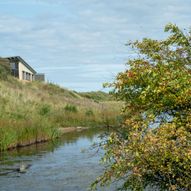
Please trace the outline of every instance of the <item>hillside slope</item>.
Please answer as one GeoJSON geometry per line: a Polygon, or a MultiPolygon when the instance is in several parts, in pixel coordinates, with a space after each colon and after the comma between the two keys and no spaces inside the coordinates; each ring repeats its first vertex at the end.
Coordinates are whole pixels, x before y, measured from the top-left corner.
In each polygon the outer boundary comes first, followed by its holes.
{"type": "Polygon", "coordinates": [[[81,94],[79,95],[86,98],[91,99],[97,102],[104,101],[112,101],[114,99],[110,94],[100,91],[92,91],[90,92],[82,92],[78,93],[81,94]]]}
{"type": "Polygon", "coordinates": [[[4,77],[0,79],[0,151],[8,148],[32,143],[49,139],[57,136],[57,128],[60,127],[90,126],[116,125],[116,117],[118,116],[120,108],[118,103],[114,101],[103,101],[99,98],[99,103],[93,99],[89,99],[85,96],[76,92],[61,88],[57,85],[38,82],[23,82],[16,79],[9,75],[8,76],[9,71],[3,67],[0,62],[0,71],[2,71],[4,77]]]}

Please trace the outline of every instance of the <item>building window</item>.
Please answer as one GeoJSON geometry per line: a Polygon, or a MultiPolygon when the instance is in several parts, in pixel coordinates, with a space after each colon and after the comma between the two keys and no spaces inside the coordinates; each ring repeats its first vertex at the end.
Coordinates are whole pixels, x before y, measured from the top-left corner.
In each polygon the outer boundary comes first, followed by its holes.
{"type": "Polygon", "coordinates": [[[22,71],[22,78],[23,80],[34,81],[34,75],[28,72],[22,71]]]}
{"type": "Polygon", "coordinates": [[[22,79],[25,80],[26,76],[26,75],[25,71],[22,71],[22,79]]]}
{"type": "Polygon", "coordinates": [[[11,70],[11,74],[15,77],[19,77],[18,67],[18,63],[16,63],[12,62],[11,64],[10,62],[11,70]]]}
{"type": "Polygon", "coordinates": [[[11,69],[16,70],[18,70],[18,63],[11,62],[10,65],[11,65],[11,69]]]}
{"type": "Polygon", "coordinates": [[[29,73],[27,71],[26,76],[26,80],[29,80],[29,73]]]}
{"type": "Polygon", "coordinates": [[[23,71],[22,72],[22,79],[25,80],[31,81],[31,74],[27,72],[23,71]]]}
{"type": "Polygon", "coordinates": [[[31,73],[25,72],[24,80],[32,81],[32,77],[31,73]]]}

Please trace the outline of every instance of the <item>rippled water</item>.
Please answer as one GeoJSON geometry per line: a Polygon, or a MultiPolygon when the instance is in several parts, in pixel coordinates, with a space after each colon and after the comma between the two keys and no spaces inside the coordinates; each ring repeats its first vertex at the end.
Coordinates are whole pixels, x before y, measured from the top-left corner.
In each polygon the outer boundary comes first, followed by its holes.
{"type": "MultiPolygon", "coordinates": [[[[86,130],[88,131],[77,133],[77,132],[64,135],[61,140],[56,143],[46,143],[34,145],[9,152],[3,153],[0,154],[0,191],[84,191],[88,190],[89,186],[96,177],[101,174],[103,170],[103,166],[100,165],[99,162],[101,155],[100,153],[96,153],[95,148],[94,150],[90,149],[92,144],[100,141],[99,137],[99,133],[95,130],[86,130]],[[26,173],[19,173],[17,170],[22,163],[31,165],[29,169],[27,169],[26,173]]],[[[116,190],[114,185],[110,188],[103,188],[98,190],[110,190],[108,191],[116,190]]]]}

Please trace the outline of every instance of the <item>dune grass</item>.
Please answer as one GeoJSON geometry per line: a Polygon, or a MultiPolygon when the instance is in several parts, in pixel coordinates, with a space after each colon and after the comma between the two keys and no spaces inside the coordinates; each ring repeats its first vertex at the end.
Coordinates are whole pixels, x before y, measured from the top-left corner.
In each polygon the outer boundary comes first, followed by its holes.
{"type": "MultiPolygon", "coordinates": [[[[57,129],[61,127],[67,127],[86,126],[90,127],[101,126],[113,126],[118,124],[117,116],[119,116],[120,110],[120,104],[115,101],[102,101],[100,98],[99,102],[73,91],[70,91],[53,84],[37,82],[22,82],[8,75],[6,79],[0,79],[0,150],[5,150],[8,148],[24,145],[47,140],[58,136],[58,132],[57,129]]],[[[107,100],[106,98],[102,100],[107,100]]]]}

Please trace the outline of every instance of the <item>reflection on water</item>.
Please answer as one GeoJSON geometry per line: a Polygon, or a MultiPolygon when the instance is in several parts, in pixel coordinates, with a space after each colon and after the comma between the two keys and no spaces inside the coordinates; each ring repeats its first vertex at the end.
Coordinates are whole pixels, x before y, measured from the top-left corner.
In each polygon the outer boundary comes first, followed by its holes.
{"type": "MultiPolygon", "coordinates": [[[[101,174],[103,167],[99,165],[100,153],[95,154],[95,150],[90,150],[90,146],[95,142],[100,142],[98,130],[94,129],[82,132],[78,132],[65,134],[62,138],[53,142],[44,143],[18,149],[13,150],[9,152],[5,152],[0,154],[0,190],[3,191],[39,191],[83,191],[87,190],[92,181],[99,175],[101,174]],[[19,173],[19,169],[22,163],[30,166],[26,171],[26,173],[19,173]]],[[[113,188],[105,188],[102,190],[115,190],[114,185],[113,188]]]]}

